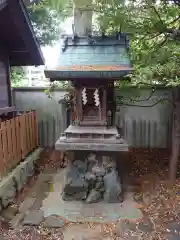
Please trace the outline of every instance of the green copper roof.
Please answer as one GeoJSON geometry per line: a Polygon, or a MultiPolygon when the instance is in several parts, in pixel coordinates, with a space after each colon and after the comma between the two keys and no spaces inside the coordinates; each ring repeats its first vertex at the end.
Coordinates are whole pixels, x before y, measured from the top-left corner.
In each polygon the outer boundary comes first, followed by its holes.
{"type": "Polygon", "coordinates": [[[132,71],[132,67],[128,53],[129,47],[129,42],[125,34],[121,35],[110,37],[89,37],[77,38],[73,39],[69,37],[65,38],[59,60],[56,67],[53,69],[49,69],[45,71],[45,76],[53,80],[61,80],[79,78],[115,78],[119,78],[131,72],[132,71]]]}

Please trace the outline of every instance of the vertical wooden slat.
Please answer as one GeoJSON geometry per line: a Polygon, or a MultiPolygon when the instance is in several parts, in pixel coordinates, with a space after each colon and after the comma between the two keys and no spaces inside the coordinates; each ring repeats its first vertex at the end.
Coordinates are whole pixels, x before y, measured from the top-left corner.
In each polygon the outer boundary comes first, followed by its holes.
{"type": "Polygon", "coordinates": [[[5,172],[7,169],[8,157],[8,153],[7,138],[7,130],[5,122],[2,122],[1,125],[1,129],[2,143],[2,147],[4,155],[4,162],[5,172]]]}
{"type": "Polygon", "coordinates": [[[21,150],[21,158],[24,159],[26,155],[26,134],[25,130],[26,132],[25,125],[25,115],[23,114],[24,115],[20,116],[20,134],[21,150]]]}
{"type": "Polygon", "coordinates": [[[34,150],[33,149],[33,132],[32,127],[33,129],[32,125],[33,127],[32,122],[32,110],[29,114],[29,118],[30,128],[30,132],[31,146],[30,151],[34,150]]]}
{"type": "Polygon", "coordinates": [[[12,165],[11,161],[13,160],[12,149],[12,137],[11,132],[12,128],[10,120],[6,121],[7,134],[7,138],[8,152],[8,161],[7,165],[9,170],[11,167],[11,163],[12,165]]]}
{"type": "Polygon", "coordinates": [[[11,126],[12,140],[12,144],[11,142],[12,146],[12,153],[13,161],[13,165],[16,165],[17,163],[17,154],[16,153],[17,145],[15,133],[15,126],[16,128],[15,123],[15,118],[14,118],[10,120],[11,122],[11,126]]]}
{"type": "Polygon", "coordinates": [[[33,112],[29,112],[28,116],[29,114],[29,135],[30,143],[30,147],[29,151],[32,151],[33,147],[32,146],[32,127],[31,114],[33,112]]]}
{"type": "Polygon", "coordinates": [[[17,156],[17,161],[20,162],[22,157],[21,152],[21,144],[20,129],[20,117],[16,117],[15,120],[16,132],[15,130],[16,138],[17,146],[16,150],[17,156]]]}
{"type": "Polygon", "coordinates": [[[27,154],[30,152],[31,148],[31,140],[30,127],[30,115],[31,114],[27,113],[27,125],[26,125],[28,136],[28,143],[27,154]]]}
{"type": "Polygon", "coordinates": [[[26,133],[25,138],[25,142],[26,146],[25,150],[25,154],[26,156],[29,150],[29,142],[30,144],[29,135],[29,126],[28,119],[29,121],[28,116],[28,115],[29,114],[25,113],[25,135],[26,133]]]}
{"type": "Polygon", "coordinates": [[[31,123],[32,137],[32,148],[33,150],[36,146],[35,132],[34,123],[34,114],[32,110],[31,115],[31,123]]]}
{"type": "Polygon", "coordinates": [[[0,129],[0,177],[3,177],[5,170],[5,162],[3,149],[2,134],[2,129],[0,129]]]}
{"type": "Polygon", "coordinates": [[[25,115],[25,119],[26,133],[26,156],[28,154],[30,147],[30,140],[29,125],[29,115],[27,112],[25,115]]]}
{"type": "Polygon", "coordinates": [[[27,115],[25,112],[24,117],[24,140],[25,146],[24,144],[25,149],[24,147],[25,151],[24,149],[25,157],[28,151],[28,136],[27,123],[28,119],[27,121],[27,115]]]}
{"type": "Polygon", "coordinates": [[[36,142],[36,146],[39,146],[39,141],[38,128],[37,120],[36,111],[33,111],[34,115],[34,122],[35,134],[36,142]]]}
{"type": "Polygon", "coordinates": [[[28,153],[39,144],[38,129],[36,119],[36,114],[34,110],[33,112],[25,113],[24,114],[20,116],[7,121],[1,122],[0,125],[0,177],[8,170],[13,167],[17,165],[21,160],[25,158],[28,153]]]}

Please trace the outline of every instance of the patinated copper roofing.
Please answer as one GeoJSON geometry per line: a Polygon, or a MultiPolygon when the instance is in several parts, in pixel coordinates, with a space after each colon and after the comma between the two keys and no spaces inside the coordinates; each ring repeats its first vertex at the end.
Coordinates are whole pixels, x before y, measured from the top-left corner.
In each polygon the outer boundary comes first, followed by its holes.
{"type": "Polygon", "coordinates": [[[132,71],[132,66],[129,55],[129,41],[125,34],[117,34],[117,36],[108,36],[80,37],[73,38],[71,37],[67,37],[64,39],[64,43],[62,47],[62,51],[57,65],[54,69],[49,69],[45,70],[45,75],[52,80],[60,80],[86,78],[100,78],[117,79],[126,75],[132,71]]]}
{"type": "Polygon", "coordinates": [[[4,49],[8,51],[9,59],[11,66],[40,65],[44,65],[44,60],[43,55],[41,51],[40,46],[36,38],[25,6],[22,0],[0,0],[0,29],[1,35],[0,40],[0,44],[4,49]]]}

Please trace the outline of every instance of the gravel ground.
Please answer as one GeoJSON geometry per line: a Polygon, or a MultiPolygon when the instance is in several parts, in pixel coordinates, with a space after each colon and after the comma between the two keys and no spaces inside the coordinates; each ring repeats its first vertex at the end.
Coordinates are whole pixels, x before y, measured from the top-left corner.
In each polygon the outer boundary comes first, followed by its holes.
{"type": "MultiPolygon", "coordinates": [[[[168,185],[167,177],[168,173],[168,161],[169,153],[164,150],[160,150],[152,149],[154,150],[140,149],[130,149],[130,155],[131,169],[129,174],[140,186],[134,195],[134,197],[138,204],[144,215],[143,221],[149,221],[152,223],[147,227],[143,227],[141,223],[133,223],[137,226],[133,230],[128,230],[123,238],[120,238],[117,233],[117,227],[119,227],[119,223],[115,224],[103,224],[101,229],[103,229],[100,234],[101,238],[96,239],[130,239],[129,236],[139,236],[139,239],[146,239],[159,240],[167,239],[167,235],[170,231],[168,227],[170,223],[179,223],[180,209],[180,179],[177,180],[173,187],[168,185]]],[[[8,224],[2,221],[1,224],[1,234],[5,237],[2,239],[25,240],[35,239],[37,240],[41,239],[54,240],[63,239],[62,229],[47,229],[40,227],[37,228],[33,227],[24,227],[20,229],[13,230],[9,228],[8,224]]],[[[56,155],[50,151],[43,154],[38,164],[36,174],[25,187],[21,194],[16,198],[15,204],[19,205],[24,199],[26,195],[35,183],[39,173],[50,169],[56,171],[61,165],[58,158],[58,152],[56,155]]],[[[94,224],[88,224],[88,228],[93,228],[94,224]]],[[[71,227],[71,223],[67,223],[68,227],[71,227]]]]}

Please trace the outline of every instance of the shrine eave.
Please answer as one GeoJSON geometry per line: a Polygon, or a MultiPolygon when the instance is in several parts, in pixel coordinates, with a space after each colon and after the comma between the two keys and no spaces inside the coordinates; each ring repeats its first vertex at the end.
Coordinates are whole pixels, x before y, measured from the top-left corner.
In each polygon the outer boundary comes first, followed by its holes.
{"type": "Polygon", "coordinates": [[[0,0],[0,30],[1,34],[0,43],[1,46],[8,50],[10,66],[23,66],[40,65],[44,65],[44,58],[38,41],[36,38],[26,7],[23,2],[23,0],[0,0]]]}
{"type": "Polygon", "coordinates": [[[49,81],[59,81],[81,79],[89,78],[96,79],[112,79],[116,80],[121,78],[131,73],[132,71],[132,69],[123,69],[125,70],[117,71],[61,71],[55,70],[49,71],[51,70],[45,70],[45,76],[51,80],[49,81]]]}

